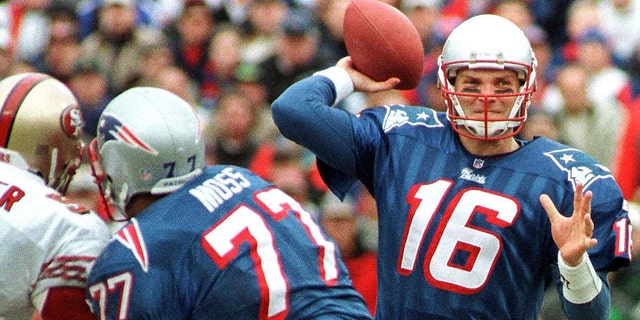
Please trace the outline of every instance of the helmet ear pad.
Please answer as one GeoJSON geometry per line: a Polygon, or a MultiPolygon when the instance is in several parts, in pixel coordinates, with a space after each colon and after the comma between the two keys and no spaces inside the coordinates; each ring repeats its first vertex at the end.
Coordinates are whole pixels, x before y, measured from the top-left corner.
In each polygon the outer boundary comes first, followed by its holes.
{"type": "Polygon", "coordinates": [[[106,107],[99,120],[97,139],[97,148],[103,175],[109,179],[109,190],[105,190],[115,206],[123,212],[127,204],[133,196],[140,193],[165,194],[176,190],[192,178],[200,173],[205,164],[204,143],[201,134],[199,121],[192,107],[186,102],[174,94],[160,88],[138,87],[127,90],[112,100],[106,107]]]}
{"type": "Polygon", "coordinates": [[[445,43],[442,53],[438,60],[438,84],[444,97],[449,119],[458,133],[474,139],[491,140],[508,138],[517,134],[526,118],[526,110],[530,104],[531,97],[536,87],[535,83],[537,62],[529,41],[521,29],[510,21],[502,17],[488,14],[473,17],[465,21],[453,30],[445,43]],[[461,108],[454,84],[456,76],[461,69],[490,69],[501,70],[510,69],[516,72],[521,85],[514,103],[507,119],[493,120],[487,119],[479,121],[467,118],[461,108]],[[469,130],[458,130],[461,126],[469,130]]]}
{"type": "Polygon", "coordinates": [[[84,145],[81,140],[82,130],[84,123],[83,117],[77,101],[74,95],[63,83],[48,75],[40,73],[20,73],[6,78],[0,81],[0,103],[2,116],[0,120],[0,148],[5,148],[17,152],[31,170],[42,176],[47,184],[64,194],[81,161],[84,145]]]}

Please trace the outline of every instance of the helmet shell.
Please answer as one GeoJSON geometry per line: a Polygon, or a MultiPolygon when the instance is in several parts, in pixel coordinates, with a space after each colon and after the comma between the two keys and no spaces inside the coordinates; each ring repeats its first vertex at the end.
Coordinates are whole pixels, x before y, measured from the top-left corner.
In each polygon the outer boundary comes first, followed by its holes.
{"type": "Polygon", "coordinates": [[[517,70],[520,78],[524,80],[532,74],[532,67],[535,63],[535,57],[530,42],[522,30],[506,18],[489,14],[483,14],[471,18],[463,22],[452,31],[444,45],[441,57],[441,63],[445,68],[447,78],[454,76],[457,69],[465,67],[472,68],[489,68],[500,69],[511,68],[517,70]]]}
{"type": "Polygon", "coordinates": [[[83,122],[83,118],[76,99],[72,92],[61,82],[51,76],[40,73],[22,73],[7,77],[0,82],[0,103],[2,110],[0,118],[0,147],[17,152],[26,163],[30,170],[35,171],[43,177],[48,185],[64,193],[81,159],[83,144],[81,140],[83,122]]]}
{"type": "Polygon", "coordinates": [[[198,119],[193,109],[187,102],[170,92],[162,89],[149,87],[137,87],[125,91],[110,102],[101,115],[97,132],[97,145],[101,166],[106,178],[108,193],[114,203],[122,212],[133,195],[144,192],[155,194],[165,194],[176,190],[200,172],[205,164],[204,145],[198,119]]]}

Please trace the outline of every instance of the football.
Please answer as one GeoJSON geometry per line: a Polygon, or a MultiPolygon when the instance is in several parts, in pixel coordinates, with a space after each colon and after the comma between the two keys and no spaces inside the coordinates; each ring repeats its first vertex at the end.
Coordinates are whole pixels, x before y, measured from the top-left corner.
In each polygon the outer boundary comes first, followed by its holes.
{"type": "Polygon", "coordinates": [[[344,40],[348,53],[352,60],[355,69],[377,81],[382,81],[395,76],[401,80],[395,89],[406,90],[413,89],[419,84],[422,74],[424,59],[423,45],[417,30],[408,18],[398,9],[384,2],[376,0],[351,0],[346,9],[343,23],[344,31],[344,40]]]}

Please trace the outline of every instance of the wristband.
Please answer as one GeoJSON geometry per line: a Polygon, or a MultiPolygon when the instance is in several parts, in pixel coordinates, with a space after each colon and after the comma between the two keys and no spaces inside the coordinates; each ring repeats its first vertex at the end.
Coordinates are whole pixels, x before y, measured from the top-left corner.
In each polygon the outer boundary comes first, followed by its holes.
{"type": "Polygon", "coordinates": [[[582,304],[592,301],[602,288],[602,281],[596,272],[591,262],[587,253],[585,252],[581,263],[574,267],[566,265],[562,259],[559,251],[558,254],[558,265],[563,286],[563,296],[570,302],[576,304],[582,304]]]}
{"type": "Polygon", "coordinates": [[[341,101],[351,94],[354,90],[354,85],[352,80],[349,74],[345,69],[333,66],[329,68],[316,72],[312,75],[318,75],[323,76],[327,78],[333,83],[336,90],[336,98],[332,106],[334,106],[341,101]]]}

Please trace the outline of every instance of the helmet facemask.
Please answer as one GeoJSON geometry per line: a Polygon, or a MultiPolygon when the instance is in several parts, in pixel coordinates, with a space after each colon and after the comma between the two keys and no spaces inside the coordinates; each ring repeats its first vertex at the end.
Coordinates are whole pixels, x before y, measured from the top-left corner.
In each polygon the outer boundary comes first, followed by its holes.
{"type": "Polygon", "coordinates": [[[104,174],[104,171],[100,163],[100,156],[97,149],[98,140],[95,137],[91,142],[88,149],[89,160],[92,174],[95,180],[94,181],[98,188],[102,202],[105,211],[106,217],[101,215],[103,219],[107,221],[109,220],[119,222],[127,221],[127,216],[123,214],[124,210],[117,210],[116,207],[124,206],[124,201],[121,201],[120,205],[116,205],[112,199],[111,179],[104,174]]]}
{"type": "Polygon", "coordinates": [[[82,161],[85,145],[83,142],[79,141],[76,150],[76,155],[73,157],[69,157],[68,162],[64,164],[64,168],[59,176],[56,175],[57,163],[61,159],[58,155],[58,149],[54,147],[51,151],[51,163],[47,180],[49,186],[55,189],[62,194],[66,194],[69,185],[82,161]]]}
{"type": "Polygon", "coordinates": [[[527,77],[535,72],[532,67],[512,62],[504,63],[496,61],[488,61],[476,62],[475,66],[490,69],[503,69],[505,64],[510,65],[521,65],[516,71],[522,84],[517,93],[497,94],[487,94],[456,92],[453,83],[458,69],[451,70],[450,65],[458,65],[462,63],[469,66],[473,65],[471,61],[461,62],[458,61],[442,65],[439,72],[441,90],[447,106],[447,117],[453,124],[454,130],[460,135],[474,139],[483,140],[497,140],[514,136],[519,133],[527,116],[527,109],[530,104],[530,100],[535,88],[535,84],[530,83],[532,77],[527,77]],[[506,118],[489,118],[489,104],[491,99],[514,99],[510,112],[506,118]],[[463,110],[463,104],[472,104],[477,99],[482,99],[485,111],[483,118],[475,118],[467,117],[463,110]],[[499,64],[503,68],[495,68],[499,64]],[[527,68],[526,72],[520,71],[527,68]],[[449,74],[445,79],[444,74],[449,74]]]}

